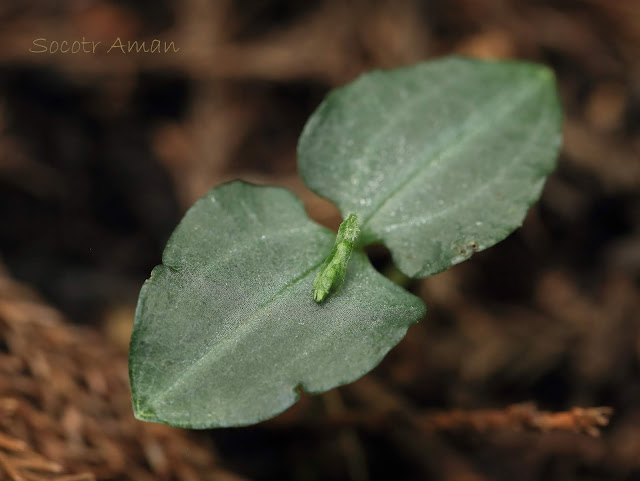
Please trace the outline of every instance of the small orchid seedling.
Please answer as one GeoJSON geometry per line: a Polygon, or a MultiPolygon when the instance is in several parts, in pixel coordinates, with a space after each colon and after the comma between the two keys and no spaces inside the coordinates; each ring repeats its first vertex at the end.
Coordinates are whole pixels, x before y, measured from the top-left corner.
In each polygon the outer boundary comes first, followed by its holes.
{"type": "Polygon", "coordinates": [[[387,247],[398,270],[412,278],[425,278],[444,270],[497,243],[521,225],[530,205],[540,197],[547,175],[553,170],[561,141],[562,118],[553,73],[545,67],[525,62],[482,61],[451,57],[391,70],[369,72],[330,93],[308,120],[298,143],[298,169],[306,186],[338,206],[344,218],[337,235],[308,218],[302,202],[287,189],[232,182],[214,188],[189,209],[167,243],[161,262],[141,288],[130,345],[129,365],[134,414],[139,419],[190,428],[204,428],[247,425],[272,417],[292,405],[302,392],[319,393],[355,380],[375,367],[426,312],[423,300],[376,272],[362,248],[377,242],[387,247]]]}

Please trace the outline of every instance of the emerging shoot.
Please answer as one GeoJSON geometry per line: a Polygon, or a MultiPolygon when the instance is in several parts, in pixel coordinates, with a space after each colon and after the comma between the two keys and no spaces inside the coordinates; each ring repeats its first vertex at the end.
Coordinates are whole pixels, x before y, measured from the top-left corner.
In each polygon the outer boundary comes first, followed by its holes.
{"type": "Polygon", "coordinates": [[[360,232],[356,213],[351,213],[341,224],[339,228],[334,246],[331,252],[323,264],[313,284],[313,290],[314,300],[319,303],[323,301],[329,294],[332,290],[337,292],[341,287],[345,277],[348,262],[354,246],[360,232]]]}

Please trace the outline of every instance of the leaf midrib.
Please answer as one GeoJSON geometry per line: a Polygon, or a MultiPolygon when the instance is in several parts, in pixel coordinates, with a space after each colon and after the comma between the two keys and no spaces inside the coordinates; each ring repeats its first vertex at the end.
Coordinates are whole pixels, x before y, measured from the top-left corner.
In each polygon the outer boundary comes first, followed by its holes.
{"type": "Polygon", "coordinates": [[[503,165],[499,171],[491,179],[474,190],[469,190],[465,191],[463,196],[457,202],[453,203],[442,209],[430,212],[425,216],[416,217],[404,222],[388,225],[382,229],[383,235],[406,226],[414,226],[418,221],[420,226],[427,224],[430,220],[441,216],[466,204],[500,180],[502,180],[506,174],[529,151],[529,146],[535,142],[539,137],[541,129],[550,116],[550,111],[543,111],[539,118],[532,135],[526,142],[527,148],[523,148],[509,163],[503,165]]]}
{"type": "MultiPolygon", "coordinates": [[[[362,229],[367,230],[369,223],[382,209],[391,199],[397,195],[414,179],[418,177],[421,172],[428,171],[427,174],[433,174],[432,168],[444,164],[436,162],[440,159],[445,158],[453,152],[465,145],[480,134],[496,124],[496,122],[501,120],[500,115],[495,115],[491,117],[492,122],[483,122],[479,123],[479,127],[468,133],[463,129],[459,129],[464,134],[464,138],[452,145],[445,146],[431,156],[421,158],[425,160],[416,162],[416,167],[410,171],[396,187],[388,192],[362,221],[362,229]]],[[[509,100],[513,100],[513,103],[504,111],[507,113],[517,108],[530,96],[540,88],[539,84],[535,82],[530,82],[530,87],[525,89],[514,87],[509,90],[498,97],[498,102],[494,96],[477,111],[483,112],[484,106],[497,103],[500,108],[509,100]],[[512,95],[514,91],[525,92],[513,97],[512,95]]],[[[372,232],[367,232],[367,237],[372,237],[371,234],[377,239],[379,234],[372,232]]]]}
{"type": "Polygon", "coordinates": [[[269,299],[255,309],[247,318],[245,322],[240,329],[234,330],[234,335],[227,337],[211,347],[199,358],[191,364],[170,383],[154,399],[159,402],[164,399],[189,377],[190,373],[208,359],[214,353],[218,354],[227,351],[238,337],[238,334],[244,335],[251,332],[261,318],[258,314],[266,309],[270,305],[285,294],[289,290],[302,281],[307,277],[322,264],[323,260],[321,260],[303,272],[297,277],[285,285],[269,299]]]}
{"type": "MultiPolygon", "coordinates": [[[[376,132],[371,134],[371,138],[376,139],[364,146],[361,153],[358,157],[364,157],[376,151],[384,141],[389,133],[403,121],[411,117],[416,105],[422,105],[437,96],[443,95],[444,92],[465,83],[466,79],[462,76],[455,77],[447,76],[444,82],[440,82],[434,90],[429,90],[419,94],[417,98],[408,95],[402,104],[396,106],[396,111],[401,112],[394,116],[389,122],[382,124],[376,132]]],[[[306,178],[305,182],[313,188],[314,181],[306,178]]],[[[336,205],[340,205],[340,202],[329,197],[325,197],[336,205]]],[[[306,131],[311,130],[311,124],[308,124],[302,134],[304,138],[306,131]]],[[[390,81],[385,77],[378,77],[378,79],[384,79],[384,81],[390,81]]],[[[351,203],[355,204],[357,199],[350,199],[351,203]]],[[[346,88],[354,88],[356,84],[352,84],[346,88]]],[[[349,192],[344,192],[343,195],[349,195],[349,192]]]]}

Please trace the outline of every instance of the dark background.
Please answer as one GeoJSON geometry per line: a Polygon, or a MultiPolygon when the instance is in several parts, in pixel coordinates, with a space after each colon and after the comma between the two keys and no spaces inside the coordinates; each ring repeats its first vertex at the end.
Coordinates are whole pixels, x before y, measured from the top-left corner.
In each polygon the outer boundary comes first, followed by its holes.
{"type": "MultiPolygon", "coordinates": [[[[322,396],[307,397],[279,418],[250,428],[210,431],[220,464],[237,475],[259,480],[384,480],[388,479],[503,480],[640,480],[640,2],[632,0],[379,0],[112,1],[8,1],[0,4],[0,258],[10,276],[34,288],[72,322],[95,330],[125,352],[139,287],[160,260],[164,243],[186,209],[209,189],[233,178],[288,187],[302,197],[312,218],[335,229],[340,220],[336,209],[306,189],[296,174],[295,146],[304,122],[330,88],[344,84],[366,69],[404,65],[447,54],[531,60],[548,64],[557,74],[565,115],[564,144],[558,167],[549,179],[542,200],[531,209],[523,228],[495,247],[442,274],[410,285],[428,304],[428,316],[363,380],[322,396]],[[567,410],[575,406],[612,406],[616,412],[601,439],[569,432],[545,433],[501,429],[417,430],[406,419],[437,410],[495,408],[532,400],[542,409],[567,410]],[[33,39],[80,41],[83,37],[110,45],[115,39],[172,41],[181,51],[167,54],[106,52],[104,47],[95,54],[29,53],[33,39]],[[391,398],[403,416],[366,417],[391,398]],[[335,413],[346,423],[328,422],[335,413]]],[[[386,269],[390,256],[381,248],[370,253],[379,269],[386,269]]]]}

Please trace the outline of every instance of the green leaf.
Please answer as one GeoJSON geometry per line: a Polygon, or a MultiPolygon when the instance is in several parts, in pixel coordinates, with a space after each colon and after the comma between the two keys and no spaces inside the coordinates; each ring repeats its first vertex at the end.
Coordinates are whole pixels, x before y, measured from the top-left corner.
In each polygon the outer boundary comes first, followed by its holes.
{"type": "Polygon", "coordinates": [[[554,167],[561,139],[561,114],[552,72],[545,67],[527,63],[478,61],[453,57],[389,71],[376,71],[363,75],[352,83],[331,93],[308,121],[299,142],[299,170],[306,184],[320,195],[336,203],[343,213],[357,212],[361,223],[361,243],[383,242],[390,250],[398,269],[413,277],[425,277],[443,270],[500,241],[521,224],[529,207],[540,195],[546,176],[554,167]]]}
{"type": "Polygon", "coordinates": [[[308,219],[301,202],[287,190],[235,182],[215,188],[190,209],[169,240],[163,256],[163,265],[157,266],[141,290],[130,348],[130,373],[134,411],[139,419],[192,428],[202,428],[250,424],[275,415],[295,402],[301,388],[309,392],[320,392],[354,380],[374,367],[391,347],[403,337],[409,325],[425,315],[422,301],[378,274],[361,251],[352,254],[343,288],[320,305],[314,302],[311,285],[334,240],[334,234],[308,219]]]}

